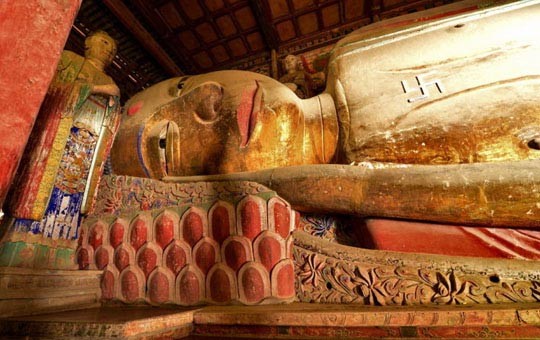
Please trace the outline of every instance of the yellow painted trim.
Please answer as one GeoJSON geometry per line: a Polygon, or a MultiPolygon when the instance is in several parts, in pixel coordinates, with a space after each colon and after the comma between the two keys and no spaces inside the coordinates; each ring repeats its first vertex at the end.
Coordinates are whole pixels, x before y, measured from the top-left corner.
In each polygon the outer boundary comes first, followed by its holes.
{"type": "Polygon", "coordinates": [[[57,175],[59,167],[73,123],[73,115],[61,118],[56,136],[55,136],[49,157],[46,164],[42,179],[39,185],[38,191],[29,218],[35,220],[40,221],[43,217],[49,202],[50,197],[57,175]]]}

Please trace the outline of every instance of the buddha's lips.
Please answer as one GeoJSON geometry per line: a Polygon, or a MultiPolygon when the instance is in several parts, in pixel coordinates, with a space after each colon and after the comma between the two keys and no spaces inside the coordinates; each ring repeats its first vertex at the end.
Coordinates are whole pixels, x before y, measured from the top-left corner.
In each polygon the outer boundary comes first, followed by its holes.
{"type": "Polygon", "coordinates": [[[255,84],[251,87],[244,90],[241,96],[241,100],[237,110],[237,121],[241,137],[241,147],[245,147],[248,143],[252,132],[255,126],[257,120],[257,116],[262,106],[262,90],[256,80],[255,84]]]}

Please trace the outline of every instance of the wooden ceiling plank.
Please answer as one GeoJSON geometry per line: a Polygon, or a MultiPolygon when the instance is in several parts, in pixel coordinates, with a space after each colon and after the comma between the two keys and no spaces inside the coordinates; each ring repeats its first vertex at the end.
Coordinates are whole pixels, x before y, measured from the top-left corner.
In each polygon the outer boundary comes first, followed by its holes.
{"type": "MultiPolygon", "coordinates": [[[[298,26],[297,17],[299,16],[294,15],[290,15],[290,20],[292,21],[296,36],[297,37],[301,36],[302,35],[298,26]]],[[[287,4],[289,9],[289,13],[293,13],[294,11],[294,6],[292,2],[292,0],[287,0],[287,4]]]]}
{"type": "Polygon", "coordinates": [[[260,32],[259,28],[258,27],[254,27],[244,31],[240,33],[236,33],[225,38],[220,39],[216,40],[211,43],[197,47],[188,51],[189,54],[195,54],[199,52],[207,50],[207,49],[215,47],[221,44],[227,43],[229,41],[234,40],[237,38],[243,39],[242,40],[246,46],[249,46],[247,40],[244,38],[248,35],[255,32],[260,32]]]}
{"type": "MultiPolygon", "coordinates": [[[[190,19],[187,15],[179,5],[177,1],[174,2],[176,9],[179,13],[186,23],[186,26],[195,27],[205,22],[209,22],[208,17],[204,16],[200,18],[194,19],[190,19]]],[[[211,17],[215,19],[221,16],[230,14],[246,5],[246,4],[239,2],[232,5],[228,5],[224,8],[212,12],[211,17]]],[[[185,26],[172,30],[172,33],[177,34],[181,31],[185,30],[185,26]]]]}
{"type": "Polygon", "coordinates": [[[153,28],[157,33],[160,37],[164,35],[168,29],[168,25],[162,17],[158,9],[161,6],[154,4],[155,8],[148,8],[147,1],[143,0],[130,0],[129,4],[133,7],[135,7],[138,12],[147,20],[146,22],[150,23],[153,27],[153,28]]]}
{"type": "Polygon", "coordinates": [[[320,32],[315,32],[304,36],[300,39],[296,39],[282,44],[280,51],[279,51],[281,55],[292,54],[299,54],[328,45],[334,44],[348,32],[366,25],[371,22],[367,15],[352,22],[347,23],[342,26],[346,31],[346,32],[335,34],[333,29],[325,29],[320,32]]]}
{"type": "Polygon", "coordinates": [[[270,10],[267,0],[255,0],[248,2],[254,14],[261,31],[264,40],[269,50],[279,48],[279,39],[277,33],[269,16],[270,10]]]}
{"type": "Polygon", "coordinates": [[[156,60],[170,76],[179,76],[184,74],[181,70],[162,47],[142,25],[135,16],[123,2],[122,0],[103,0],[103,2],[119,20],[134,36],[148,52],[149,54],[153,56],[156,60]]]}
{"type": "Polygon", "coordinates": [[[375,22],[379,20],[381,12],[382,12],[383,8],[382,0],[367,0],[366,3],[366,7],[368,11],[368,14],[371,20],[371,22],[375,22]]]}
{"type": "MultiPolygon", "coordinates": [[[[318,30],[319,32],[323,30],[324,28],[322,14],[319,3],[317,3],[317,8],[316,12],[318,25],[318,30]]],[[[359,0],[362,1],[364,0],[359,0]]]]}
{"type": "Polygon", "coordinates": [[[340,24],[342,24],[346,22],[345,11],[345,7],[344,0],[339,0],[338,2],[339,10],[340,20],[340,24]]]}
{"type": "MultiPolygon", "coordinates": [[[[236,14],[233,15],[233,10],[231,10],[231,14],[230,17],[232,20],[237,30],[237,32],[238,33],[227,38],[232,41],[233,40],[239,36],[247,50],[248,49],[250,49],[248,40],[247,39],[247,35],[257,30],[261,30],[259,26],[247,30],[243,30],[241,25],[240,24],[237,19],[236,14]]],[[[256,14],[254,11],[254,15],[256,16],[256,14]]]]}
{"type": "MultiPolygon", "coordinates": [[[[208,23],[208,19],[204,14],[202,17],[195,19],[191,19],[188,15],[184,10],[178,1],[174,1],[175,8],[187,24],[188,29],[196,38],[200,43],[200,47],[188,51],[182,48],[186,52],[183,52],[191,56],[197,55],[197,54],[210,49],[215,41],[211,43],[206,43],[202,36],[199,33],[196,28],[200,25],[204,23],[208,23]]],[[[216,66],[217,62],[212,53],[206,53],[209,57],[212,63],[216,66]]],[[[177,33],[175,32],[176,36],[181,31],[186,31],[186,27],[177,33]]],[[[196,68],[201,72],[202,68],[196,68]]],[[[189,58],[193,61],[193,57],[189,58]]],[[[200,2],[197,3],[200,5],[200,2]]]]}
{"type": "MultiPolygon", "coordinates": [[[[218,38],[217,41],[222,42],[223,42],[221,45],[223,46],[228,56],[229,60],[233,58],[233,54],[228,45],[228,44],[225,43],[228,39],[228,37],[225,37],[223,33],[219,27],[218,26],[215,19],[217,18],[213,13],[206,5],[207,4],[202,1],[201,0],[200,5],[205,13],[205,17],[209,18],[213,18],[212,19],[208,21],[214,30],[218,34],[218,38]]],[[[222,9],[227,9],[225,5],[222,9]]]]}

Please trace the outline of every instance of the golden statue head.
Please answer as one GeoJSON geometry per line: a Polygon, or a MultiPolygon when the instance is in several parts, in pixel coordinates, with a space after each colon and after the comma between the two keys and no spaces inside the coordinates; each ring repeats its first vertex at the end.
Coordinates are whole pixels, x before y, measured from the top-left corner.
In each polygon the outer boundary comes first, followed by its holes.
{"type": "Polygon", "coordinates": [[[331,160],[337,146],[337,118],[332,98],[327,94],[304,100],[300,99],[284,85],[273,79],[260,74],[242,71],[220,71],[196,76],[175,78],[159,83],[132,97],[126,105],[126,110],[111,155],[114,172],[121,174],[157,178],[173,176],[226,173],[302,164],[326,163],[331,160]]]}
{"type": "Polygon", "coordinates": [[[283,66],[285,70],[286,73],[292,73],[298,71],[302,69],[302,65],[300,61],[300,58],[294,55],[287,55],[287,56],[283,58],[283,66]]]}
{"type": "Polygon", "coordinates": [[[105,31],[99,30],[91,33],[85,40],[85,57],[89,59],[99,60],[106,66],[110,64],[114,58],[116,54],[117,50],[117,45],[115,40],[109,35],[105,31]]]}

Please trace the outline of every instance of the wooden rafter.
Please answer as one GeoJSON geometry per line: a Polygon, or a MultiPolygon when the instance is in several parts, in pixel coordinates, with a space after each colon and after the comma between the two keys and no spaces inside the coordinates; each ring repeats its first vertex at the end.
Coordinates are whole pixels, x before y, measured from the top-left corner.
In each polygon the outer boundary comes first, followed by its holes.
{"type": "Polygon", "coordinates": [[[275,33],[275,29],[273,28],[273,24],[269,21],[269,17],[270,9],[266,7],[267,3],[260,0],[254,0],[248,2],[254,14],[258,24],[260,28],[264,39],[266,43],[270,50],[279,48],[279,40],[275,33]]]}
{"type": "Polygon", "coordinates": [[[133,35],[141,44],[146,49],[149,54],[153,56],[156,60],[170,76],[179,76],[185,74],[181,70],[162,47],[142,25],[128,7],[124,4],[122,0],[103,0],[103,2],[119,20],[133,35]]]}

